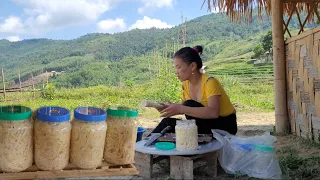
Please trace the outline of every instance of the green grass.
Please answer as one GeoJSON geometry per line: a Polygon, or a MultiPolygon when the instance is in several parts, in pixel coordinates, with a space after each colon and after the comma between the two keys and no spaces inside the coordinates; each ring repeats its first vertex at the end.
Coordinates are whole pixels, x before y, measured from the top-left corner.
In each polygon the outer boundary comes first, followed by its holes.
{"type": "Polygon", "coordinates": [[[314,179],[319,178],[320,170],[320,156],[299,156],[296,149],[294,148],[289,147],[282,149],[279,156],[279,161],[282,171],[283,175],[283,179],[314,179]]]}
{"type": "MultiPolygon", "coordinates": [[[[174,76],[174,72],[167,75],[162,74],[160,78],[155,78],[149,83],[143,84],[117,87],[99,86],[86,88],[66,89],[54,89],[53,99],[41,97],[39,92],[34,99],[31,93],[24,94],[16,93],[8,94],[7,99],[22,99],[17,101],[9,101],[0,105],[11,104],[19,104],[31,107],[33,110],[42,106],[61,106],[72,110],[79,106],[93,106],[103,108],[110,106],[125,106],[138,108],[141,116],[156,116],[155,112],[140,107],[141,100],[146,99],[157,101],[169,101],[178,103],[181,98],[181,85],[174,76]]],[[[226,59],[222,62],[218,62],[216,66],[211,66],[207,73],[217,78],[222,84],[238,112],[268,112],[274,110],[274,94],[272,77],[273,69],[272,65],[256,66],[247,63],[248,59],[241,59],[237,58],[230,58],[226,59]]],[[[214,65],[215,59],[207,63],[214,65]]]]}
{"type": "Polygon", "coordinates": [[[274,94],[273,85],[269,83],[264,84],[260,83],[252,84],[247,84],[241,83],[236,79],[238,78],[234,78],[231,76],[216,76],[217,79],[220,80],[231,100],[237,109],[238,110],[244,112],[251,112],[262,111],[269,112],[274,110],[274,94]]]}
{"type": "MultiPolygon", "coordinates": [[[[7,94],[7,98],[9,101],[0,103],[0,105],[18,104],[30,107],[34,109],[44,106],[58,106],[65,107],[72,110],[80,106],[93,106],[102,108],[106,108],[108,106],[126,106],[139,109],[140,116],[155,116],[154,112],[141,108],[140,105],[141,100],[146,99],[157,101],[163,101],[170,100],[174,102],[179,102],[176,100],[180,99],[180,89],[178,88],[171,90],[169,89],[167,93],[156,82],[153,84],[147,84],[130,87],[122,86],[124,87],[115,87],[99,86],[87,88],[67,89],[56,89],[52,94],[54,99],[43,98],[38,91],[34,99],[32,93],[23,93],[25,94],[15,93],[7,94]]],[[[221,81],[232,101],[235,105],[238,111],[248,112],[249,111],[273,111],[273,90],[271,85],[264,85],[252,86],[240,84],[235,80],[226,76],[217,77],[221,81]]],[[[177,87],[181,87],[178,84],[177,87]]]]}

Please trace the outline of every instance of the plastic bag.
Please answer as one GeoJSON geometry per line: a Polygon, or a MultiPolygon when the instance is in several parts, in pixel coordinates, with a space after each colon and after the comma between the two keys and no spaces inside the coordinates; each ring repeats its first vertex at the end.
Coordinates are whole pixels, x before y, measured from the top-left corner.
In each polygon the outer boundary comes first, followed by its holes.
{"type": "Polygon", "coordinates": [[[215,138],[223,144],[223,148],[219,152],[218,159],[222,168],[229,174],[245,174],[251,177],[259,178],[264,179],[281,179],[281,170],[275,153],[275,149],[272,144],[276,141],[276,137],[270,135],[269,131],[263,135],[259,136],[247,137],[240,137],[232,135],[225,131],[213,129],[212,131],[215,138]]]}

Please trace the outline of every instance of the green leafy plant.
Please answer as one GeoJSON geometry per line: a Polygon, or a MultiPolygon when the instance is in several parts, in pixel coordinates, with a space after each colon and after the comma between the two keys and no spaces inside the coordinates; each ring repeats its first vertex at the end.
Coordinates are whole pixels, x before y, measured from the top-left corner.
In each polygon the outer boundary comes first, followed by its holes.
{"type": "Polygon", "coordinates": [[[41,93],[41,97],[45,99],[52,100],[54,99],[55,95],[55,91],[56,91],[55,87],[51,84],[49,84],[44,88],[42,89],[41,93]]]}

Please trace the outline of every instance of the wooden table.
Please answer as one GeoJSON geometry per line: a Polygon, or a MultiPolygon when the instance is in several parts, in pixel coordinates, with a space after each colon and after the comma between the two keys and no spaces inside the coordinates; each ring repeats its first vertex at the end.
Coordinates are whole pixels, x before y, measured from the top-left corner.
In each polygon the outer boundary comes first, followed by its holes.
{"type": "Polygon", "coordinates": [[[205,161],[207,165],[203,166],[204,170],[209,169],[205,172],[208,172],[210,176],[215,177],[217,176],[217,164],[218,150],[222,148],[222,146],[220,142],[216,140],[212,141],[213,145],[209,147],[211,148],[205,149],[200,147],[198,151],[194,152],[193,154],[183,153],[184,152],[179,153],[171,151],[161,151],[157,150],[153,147],[143,147],[145,140],[137,142],[136,146],[135,163],[136,168],[140,171],[139,176],[147,178],[152,178],[153,172],[153,165],[164,159],[169,158],[170,160],[170,177],[177,179],[193,179],[193,174],[194,166],[197,161],[205,161]]]}

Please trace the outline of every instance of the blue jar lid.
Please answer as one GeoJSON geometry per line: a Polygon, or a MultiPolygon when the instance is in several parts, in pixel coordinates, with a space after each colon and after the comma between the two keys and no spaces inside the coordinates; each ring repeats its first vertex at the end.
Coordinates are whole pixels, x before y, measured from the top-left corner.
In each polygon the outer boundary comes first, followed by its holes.
{"type": "Polygon", "coordinates": [[[142,127],[138,127],[138,128],[137,132],[139,133],[143,133],[147,130],[146,129],[142,127]]]}
{"type": "Polygon", "coordinates": [[[240,147],[245,150],[250,151],[254,148],[254,145],[252,144],[243,144],[235,143],[235,146],[236,144],[239,148],[240,147]]]}
{"type": "Polygon", "coordinates": [[[50,107],[42,107],[37,110],[37,118],[42,121],[47,122],[62,122],[69,121],[70,119],[70,112],[68,109],[60,107],[52,106],[48,106],[50,107]]]}
{"type": "Polygon", "coordinates": [[[76,119],[88,122],[98,122],[105,121],[107,116],[106,112],[103,110],[99,108],[91,107],[79,107],[74,110],[74,116],[76,119]]]}

